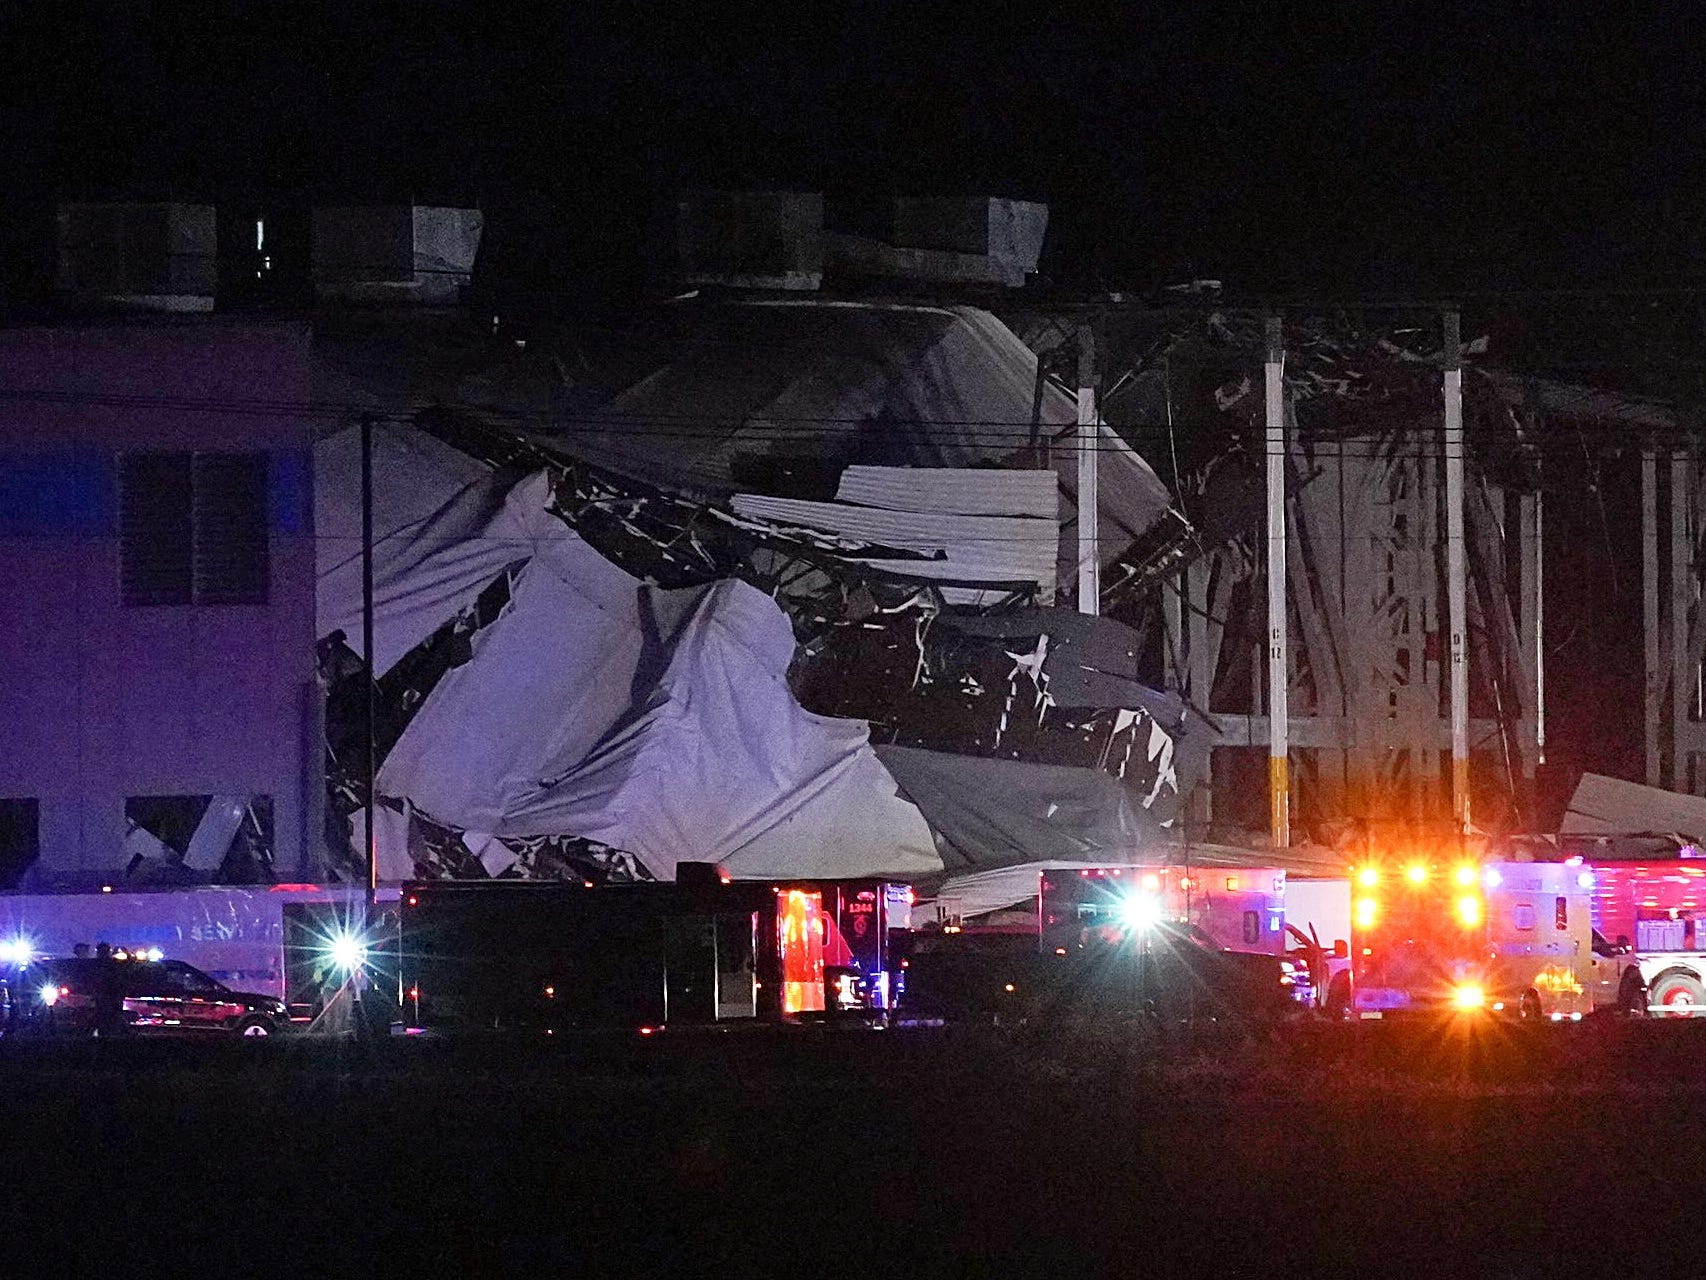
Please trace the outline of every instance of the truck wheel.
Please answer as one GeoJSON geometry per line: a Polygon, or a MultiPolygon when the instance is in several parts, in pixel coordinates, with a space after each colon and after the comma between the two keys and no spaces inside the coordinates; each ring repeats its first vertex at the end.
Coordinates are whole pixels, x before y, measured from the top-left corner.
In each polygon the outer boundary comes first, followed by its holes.
{"type": "Polygon", "coordinates": [[[1649,988],[1648,999],[1649,1007],[1657,1016],[1688,1017],[1706,1014],[1706,985],[1693,975],[1685,972],[1674,971],[1660,975],[1649,988]]]}
{"type": "Polygon", "coordinates": [[[1326,998],[1325,1011],[1328,1018],[1335,1021],[1342,1021],[1349,1018],[1351,1001],[1350,984],[1346,974],[1340,973],[1331,980],[1326,998]]]}
{"type": "Polygon", "coordinates": [[[1544,1017],[1540,999],[1537,992],[1531,989],[1523,993],[1519,1002],[1519,1016],[1526,1021],[1539,1021],[1544,1017]]]}
{"type": "Polygon", "coordinates": [[[1646,1017],[1648,1012],[1648,998],[1645,986],[1635,974],[1631,973],[1622,983],[1616,1008],[1617,1012],[1625,1017],[1646,1017]]]}

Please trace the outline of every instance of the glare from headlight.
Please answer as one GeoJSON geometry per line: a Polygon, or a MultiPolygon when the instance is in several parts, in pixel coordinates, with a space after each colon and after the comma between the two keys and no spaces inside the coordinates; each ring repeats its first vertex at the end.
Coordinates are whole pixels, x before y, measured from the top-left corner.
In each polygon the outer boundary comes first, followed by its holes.
{"type": "Polygon", "coordinates": [[[50,1007],[56,1004],[60,994],[59,987],[55,984],[49,983],[42,986],[38,993],[43,1004],[50,1007]]]}
{"type": "Polygon", "coordinates": [[[1162,915],[1161,903],[1158,898],[1145,893],[1135,893],[1126,897],[1120,905],[1121,920],[1130,928],[1141,930],[1150,929],[1160,922],[1162,915]]]}
{"type": "Polygon", "coordinates": [[[1485,1003],[1485,994],[1482,987],[1472,984],[1465,984],[1455,987],[1452,996],[1452,1004],[1460,1010],[1474,1010],[1482,1008],[1485,1003]]]}
{"type": "Polygon", "coordinates": [[[367,958],[367,949],[365,944],[358,936],[347,933],[340,933],[331,939],[328,948],[328,952],[333,964],[338,968],[346,972],[351,972],[365,965],[367,958]]]}
{"type": "Polygon", "coordinates": [[[6,940],[0,943],[0,962],[21,966],[29,964],[33,956],[33,949],[27,940],[21,937],[6,940]]]}

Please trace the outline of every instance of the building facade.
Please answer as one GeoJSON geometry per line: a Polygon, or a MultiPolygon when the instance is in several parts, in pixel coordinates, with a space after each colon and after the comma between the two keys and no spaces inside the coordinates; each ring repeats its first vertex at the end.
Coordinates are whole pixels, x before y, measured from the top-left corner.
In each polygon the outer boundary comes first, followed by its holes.
{"type": "Polygon", "coordinates": [[[209,315],[154,316],[0,329],[0,851],[0,885],[29,889],[98,889],[101,885],[303,879],[315,868],[322,753],[315,671],[309,331],[305,323],[209,315]]]}

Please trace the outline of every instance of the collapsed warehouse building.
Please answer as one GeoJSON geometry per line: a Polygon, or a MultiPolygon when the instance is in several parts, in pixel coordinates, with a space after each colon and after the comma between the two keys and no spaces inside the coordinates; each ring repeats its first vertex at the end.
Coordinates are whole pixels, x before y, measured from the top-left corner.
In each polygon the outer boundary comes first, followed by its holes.
{"type": "MultiPolygon", "coordinates": [[[[999,320],[979,309],[808,301],[720,303],[691,308],[677,355],[602,406],[563,415],[459,398],[373,426],[376,839],[380,878],[472,875],[670,878],[678,861],[718,861],[737,875],[903,875],[1062,857],[1128,859],[1172,825],[1205,739],[1182,701],[1142,682],[1140,635],[1122,622],[1057,606],[1076,559],[1074,462],[1049,440],[1076,421],[1072,397],[1038,377],[1035,356],[999,320]]],[[[321,667],[328,691],[332,832],[362,829],[368,665],[361,638],[361,428],[348,425],[318,442],[315,456],[321,667]]],[[[1190,540],[1154,471],[1110,429],[1100,428],[1099,549],[1110,581],[1129,591],[1190,540]]]]}
{"type": "MultiPolygon", "coordinates": [[[[1129,859],[1162,843],[1264,845],[1262,758],[1266,727],[1260,315],[1203,308],[1101,316],[1100,617],[1069,608],[1076,556],[1073,368],[1081,323],[1013,316],[1013,328],[979,308],[805,300],[695,301],[672,311],[655,366],[591,404],[481,389],[381,427],[380,505],[417,494],[380,522],[380,848],[388,873],[669,875],[676,860],[708,858],[752,874],[926,874],[1052,859],[1129,859]],[[727,722],[686,722],[676,713],[711,669],[772,699],[760,733],[729,698],[727,722]],[[744,674],[704,648],[739,620],[744,674]],[[581,603],[609,597],[631,616],[623,628],[581,603]],[[787,766],[762,756],[767,734],[787,743],[787,766]],[[708,741],[718,770],[689,766],[708,741]]],[[[1451,823],[1439,339],[1427,329],[1333,318],[1288,320],[1285,377],[1288,682],[1295,843],[1354,848],[1376,838],[1437,836],[1451,823]]],[[[1493,833],[1533,826],[1543,748],[1543,459],[1556,426],[1642,407],[1470,362],[1465,372],[1468,722],[1478,828],[1493,833]]],[[[361,808],[355,543],[356,433],[348,428],[319,446],[320,528],[341,521],[342,537],[322,542],[321,655],[332,686],[337,822],[361,808]]]]}

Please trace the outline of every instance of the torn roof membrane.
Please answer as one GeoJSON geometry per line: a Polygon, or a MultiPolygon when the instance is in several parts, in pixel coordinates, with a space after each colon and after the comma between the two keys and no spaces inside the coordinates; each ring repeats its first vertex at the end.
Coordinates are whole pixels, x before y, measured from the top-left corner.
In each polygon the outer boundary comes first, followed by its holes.
{"type": "MultiPolygon", "coordinates": [[[[868,720],[893,744],[952,759],[1036,766],[1084,804],[1050,801],[1041,819],[1066,834],[1069,809],[1118,841],[1142,840],[1176,808],[1182,713],[1135,681],[1135,639],[1107,630],[1101,643],[1045,608],[1023,642],[1038,658],[1024,715],[1008,714],[1017,690],[1011,636],[962,633],[943,650],[931,640],[933,622],[966,619],[960,598],[983,607],[1051,600],[1059,571],[1061,482],[1047,470],[896,465],[927,460],[1001,461],[1028,432],[1036,362],[993,317],[963,309],[830,307],[831,317],[757,305],[725,309],[762,328],[783,317],[810,339],[804,368],[759,347],[711,361],[696,347],[646,394],[684,395],[674,431],[645,435],[632,414],[530,433],[490,410],[439,406],[419,416],[420,429],[381,428],[383,489],[404,495],[380,520],[376,669],[409,674],[424,642],[444,649],[419,690],[390,676],[381,685],[397,735],[378,778],[382,804],[405,800],[421,822],[490,840],[543,859],[563,839],[633,855],[649,874],[667,877],[681,858],[721,861],[744,874],[927,874],[956,846],[900,790],[867,741],[868,720]],[[807,478],[835,484],[817,500],[763,493],[744,498],[694,479],[706,460],[783,459],[784,488],[799,479],[787,450],[831,440],[858,446],[807,478]],[[441,644],[447,627],[499,578],[507,578],[501,609],[441,644]],[[876,417],[806,430],[808,398],[870,409],[876,417]],[[768,419],[723,416],[719,406],[761,392],[800,412],[768,419]],[[829,339],[851,324],[866,344],[839,351],[829,339]],[[863,451],[876,438],[889,457],[863,451]]],[[[1103,544],[1119,553],[1166,508],[1166,492],[1123,443],[1101,455],[1104,501],[1116,504],[1103,544]]],[[[322,634],[359,635],[359,558],[338,537],[322,564],[322,634]]],[[[360,494],[355,428],[325,442],[328,529],[344,528],[360,494]]],[[[1012,838],[955,857],[1019,857],[1032,836],[1016,828],[1012,838]]],[[[439,861],[471,867],[466,840],[439,861]]],[[[1070,402],[1051,391],[1044,400],[1069,421],[1070,402]]]]}

